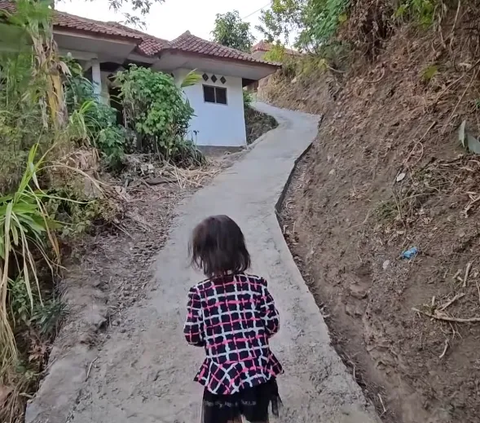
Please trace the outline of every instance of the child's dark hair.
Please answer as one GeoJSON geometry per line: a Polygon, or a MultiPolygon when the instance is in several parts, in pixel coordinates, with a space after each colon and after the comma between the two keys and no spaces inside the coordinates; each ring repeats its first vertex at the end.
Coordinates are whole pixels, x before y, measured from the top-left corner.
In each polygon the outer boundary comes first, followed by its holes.
{"type": "Polygon", "coordinates": [[[212,277],[223,276],[230,272],[237,273],[244,273],[250,266],[251,262],[249,253],[245,245],[244,235],[238,225],[230,218],[224,215],[210,216],[196,226],[193,232],[189,248],[191,256],[192,265],[203,271],[206,276],[210,278],[212,277]]]}

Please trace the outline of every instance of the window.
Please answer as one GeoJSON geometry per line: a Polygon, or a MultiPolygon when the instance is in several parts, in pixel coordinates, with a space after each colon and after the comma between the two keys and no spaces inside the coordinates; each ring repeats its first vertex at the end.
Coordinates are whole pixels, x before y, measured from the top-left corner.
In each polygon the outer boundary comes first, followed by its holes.
{"type": "Polygon", "coordinates": [[[223,104],[227,105],[227,90],[226,88],[204,85],[203,84],[204,101],[210,103],[223,104]]]}

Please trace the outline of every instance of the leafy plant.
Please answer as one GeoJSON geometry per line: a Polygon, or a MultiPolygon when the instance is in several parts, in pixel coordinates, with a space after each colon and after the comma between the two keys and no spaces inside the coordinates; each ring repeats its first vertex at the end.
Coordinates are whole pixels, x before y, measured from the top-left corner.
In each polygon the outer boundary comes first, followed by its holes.
{"type": "Polygon", "coordinates": [[[124,108],[125,126],[136,133],[136,143],[135,150],[144,153],[155,153],[168,160],[174,156],[180,144],[185,138],[190,120],[193,115],[193,109],[184,97],[180,88],[176,86],[171,76],[160,72],[155,72],[150,69],[139,67],[132,65],[129,69],[119,73],[116,78],[116,82],[120,88],[120,98],[124,108]]]}
{"type": "Polygon", "coordinates": [[[22,277],[28,297],[30,308],[34,307],[34,296],[38,295],[41,302],[41,296],[38,275],[37,261],[39,256],[53,269],[60,255],[54,231],[57,225],[51,218],[46,209],[43,201],[47,196],[40,188],[37,175],[44,163],[45,155],[35,162],[38,146],[36,144],[31,150],[28,157],[26,170],[15,193],[0,198],[0,311],[0,343],[2,347],[0,358],[2,363],[16,357],[15,341],[7,313],[7,296],[10,275],[17,273],[22,277]],[[53,262],[47,250],[47,244],[53,253],[53,262]]]}
{"type": "Polygon", "coordinates": [[[285,54],[286,50],[284,44],[283,46],[280,42],[276,42],[276,43],[272,45],[271,49],[265,54],[264,59],[271,62],[275,62],[279,63],[283,62],[285,58],[285,54]]]}
{"type": "Polygon", "coordinates": [[[251,106],[254,100],[252,93],[248,92],[250,91],[243,90],[243,96],[244,108],[251,107],[251,106]]]}
{"type": "Polygon", "coordinates": [[[80,65],[68,56],[65,61],[70,70],[70,74],[66,78],[64,83],[66,102],[69,114],[69,124],[70,134],[73,138],[87,143],[91,143],[102,152],[107,164],[109,168],[116,169],[121,165],[125,153],[126,143],[125,131],[121,126],[117,124],[117,111],[109,105],[103,104],[95,93],[93,83],[83,76],[83,71],[80,65]]]}
{"type": "Polygon", "coordinates": [[[407,0],[405,3],[401,4],[395,12],[394,16],[396,19],[409,20],[414,20],[424,27],[428,27],[433,24],[435,16],[435,0],[407,0]]]}
{"type": "Polygon", "coordinates": [[[30,323],[35,326],[40,334],[46,337],[51,337],[55,335],[58,330],[60,322],[66,314],[66,307],[64,303],[58,299],[52,298],[45,302],[37,304],[32,313],[30,323]]]}
{"type": "Polygon", "coordinates": [[[197,83],[201,81],[202,78],[200,74],[198,74],[196,70],[192,70],[186,75],[180,83],[179,86],[181,89],[196,85],[197,83]]]}
{"type": "Polygon", "coordinates": [[[425,83],[427,83],[431,81],[434,77],[434,76],[438,74],[438,66],[434,65],[430,65],[422,71],[422,78],[425,83]]]}
{"type": "Polygon", "coordinates": [[[10,279],[8,283],[8,298],[11,320],[15,328],[34,328],[41,336],[49,337],[55,334],[59,323],[64,316],[66,312],[65,304],[55,298],[42,301],[37,291],[33,292],[34,306],[31,305],[30,296],[24,278],[18,277],[15,279],[10,279]]]}
{"type": "Polygon", "coordinates": [[[42,148],[48,148],[52,141],[52,137],[48,133],[48,129],[44,126],[43,93],[47,87],[43,78],[38,79],[32,78],[32,67],[35,60],[31,48],[16,53],[0,53],[0,157],[0,192],[8,192],[16,188],[22,177],[22,168],[30,149],[35,142],[41,143],[42,148]]]}

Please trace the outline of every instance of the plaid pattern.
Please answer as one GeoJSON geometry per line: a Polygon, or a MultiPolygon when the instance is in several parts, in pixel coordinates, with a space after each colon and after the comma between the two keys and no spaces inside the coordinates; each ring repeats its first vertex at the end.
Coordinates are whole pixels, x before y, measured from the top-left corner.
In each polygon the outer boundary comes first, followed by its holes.
{"type": "Polygon", "coordinates": [[[266,382],[282,372],[282,367],[269,348],[268,340],[279,330],[279,316],[273,299],[267,288],[267,282],[262,278],[244,274],[239,274],[202,282],[190,289],[187,308],[188,312],[184,330],[185,337],[189,344],[205,348],[207,357],[194,379],[205,386],[208,391],[220,395],[230,395],[266,382]]]}

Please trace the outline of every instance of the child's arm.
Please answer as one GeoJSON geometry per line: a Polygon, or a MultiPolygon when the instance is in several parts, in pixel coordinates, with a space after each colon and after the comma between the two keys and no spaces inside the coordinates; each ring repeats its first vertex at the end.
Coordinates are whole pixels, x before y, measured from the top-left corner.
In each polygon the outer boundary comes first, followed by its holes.
{"type": "Polygon", "coordinates": [[[278,332],[280,327],[280,323],[279,314],[275,306],[275,301],[270,293],[267,288],[267,282],[262,278],[262,286],[260,304],[260,313],[261,317],[264,322],[265,329],[268,337],[270,338],[278,332]]]}
{"type": "Polygon", "coordinates": [[[201,347],[205,345],[203,330],[203,313],[201,307],[201,302],[197,287],[193,287],[188,294],[187,315],[186,322],[184,326],[184,334],[187,341],[190,345],[201,347]]]}

